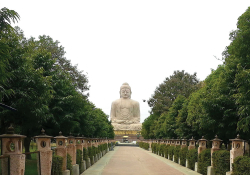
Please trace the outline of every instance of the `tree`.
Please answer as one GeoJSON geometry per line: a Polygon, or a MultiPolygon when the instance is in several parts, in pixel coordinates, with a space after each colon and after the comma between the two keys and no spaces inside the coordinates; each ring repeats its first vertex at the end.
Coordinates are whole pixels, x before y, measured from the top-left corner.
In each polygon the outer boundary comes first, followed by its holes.
{"type": "Polygon", "coordinates": [[[0,11],[0,76],[0,101],[2,101],[3,96],[9,96],[14,93],[12,89],[5,89],[3,85],[6,85],[11,77],[12,75],[11,73],[7,71],[9,64],[9,60],[11,56],[10,53],[10,47],[8,44],[8,37],[14,34],[14,30],[12,26],[11,27],[11,22],[16,23],[14,22],[18,22],[19,18],[20,18],[18,14],[18,13],[13,10],[10,10],[6,8],[2,8],[0,11]]]}
{"type": "Polygon", "coordinates": [[[244,132],[249,132],[250,120],[249,112],[250,112],[249,106],[250,102],[250,98],[249,94],[250,88],[250,80],[249,82],[250,74],[250,60],[249,62],[250,54],[250,20],[249,22],[250,14],[250,8],[249,6],[245,13],[242,14],[238,19],[237,26],[237,30],[230,33],[230,38],[232,41],[224,53],[225,61],[226,77],[225,81],[231,88],[230,95],[235,98],[235,102],[237,106],[237,115],[239,116],[239,120],[237,129],[244,132]]]}
{"type": "Polygon", "coordinates": [[[0,10],[0,32],[6,33],[6,32],[8,33],[14,30],[15,29],[11,26],[11,22],[15,23],[16,21],[17,23],[20,18],[19,14],[13,10],[9,10],[9,9],[5,7],[0,10]]]}
{"type": "Polygon", "coordinates": [[[159,116],[164,112],[168,111],[175,99],[180,95],[182,95],[187,98],[191,93],[195,91],[199,88],[198,85],[199,82],[197,78],[195,73],[192,75],[188,73],[185,73],[184,70],[182,71],[174,71],[173,76],[172,74],[169,78],[167,77],[164,81],[164,82],[159,85],[152,96],[148,101],[149,106],[152,108],[152,112],[158,115],[159,116]]]}

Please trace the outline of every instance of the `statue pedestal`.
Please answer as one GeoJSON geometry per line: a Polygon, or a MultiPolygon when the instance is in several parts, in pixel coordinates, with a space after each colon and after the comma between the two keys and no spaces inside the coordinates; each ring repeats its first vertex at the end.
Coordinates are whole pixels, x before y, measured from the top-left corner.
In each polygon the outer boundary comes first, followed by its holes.
{"type": "Polygon", "coordinates": [[[116,130],[114,131],[115,135],[114,140],[118,141],[122,143],[126,142],[130,143],[134,141],[137,141],[139,139],[143,139],[142,135],[141,137],[140,135],[138,139],[137,133],[138,135],[138,131],[136,130],[116,130]]]}

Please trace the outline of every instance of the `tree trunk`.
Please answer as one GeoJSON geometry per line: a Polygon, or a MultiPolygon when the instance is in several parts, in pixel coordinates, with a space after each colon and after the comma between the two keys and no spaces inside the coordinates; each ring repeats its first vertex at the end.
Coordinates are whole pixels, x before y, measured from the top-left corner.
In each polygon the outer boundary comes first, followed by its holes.
{"type": "MultiPolygon", "coordinates": [[[[24,144],[25,152],[26,153],[30,152],[30,146],[31,138],[30,137],[26,137],[24,140],[24,144]]],[[[26,158],[29,159],[31,159],[31,154],[26,154],[26,158]]]]}

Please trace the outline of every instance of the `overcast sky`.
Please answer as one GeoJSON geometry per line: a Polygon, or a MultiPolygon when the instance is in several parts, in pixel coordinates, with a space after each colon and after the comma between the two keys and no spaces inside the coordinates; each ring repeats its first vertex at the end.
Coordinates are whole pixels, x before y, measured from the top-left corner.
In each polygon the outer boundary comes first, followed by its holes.
{"type": "Polygon", "coordinates": [[[90,100],[99,108],[109,115],[112,101],[119,99],[119,90],[122,83],[128,82],[132,89],[132,99],[140,102],[141,118],[142,123],[149,115],[149,108],[147,103],[143,103],[142,99],[149,99],[158,85],[163,82],[165,78],[171,76],[175,70],[184,70],[192,75],[196,71],[198,78],[202,81],[211,73],[211,69],[216,69],[222,62],[216,59],[214,56],[221,58],[221,54],[225,48],[230,43],[229,38],[230,31],[235,30],[238,17],[243,14],[250,4],[249,0],[178,0],[174,1],[166,0],[162,1],[158,0],[146,1],[148,0],[117,0],[111,1],[103,0],[99,1],[93,0],[84,1],[76,0],[69,1],[55,0],[1,0],[0,5],[1,8],[6,7],[19,13],[21,18],[17,25],[23,30],[26,37],[32,36],[36,38],[40,35],[48,35],[55,40],[58,40],[65,49],[67,59],[71,60],[73,64],[78,64],[78,68],[88,74],[90,89],[90,100]]]}

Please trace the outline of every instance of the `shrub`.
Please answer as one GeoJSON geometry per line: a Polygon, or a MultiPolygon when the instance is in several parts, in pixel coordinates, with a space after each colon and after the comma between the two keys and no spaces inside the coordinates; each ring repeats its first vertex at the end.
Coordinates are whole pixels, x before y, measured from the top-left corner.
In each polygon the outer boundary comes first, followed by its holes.
{"type": "Polygon", "coordinates": [[[83,148],[83,160],[87,161],[88,156],[88,152],[86,148],[83,148]]]}
{"type": "Polygon", "coordinates": [[[198,153],[197,149],[190,149],[192,150],[188,150],[187,157],[186,155],[188,163],[188,168],[194,170],[195,166],[195,162],[197,162],[198,157],[198,153]]]}
{"type": "Polygon", "coordinates": [[[68,153],[67,156],[67,169],[70,170],[70,174],[72,174],[73,167],[72,164],[72,158],[68,153]]]}
{"type": "Polygon", "coordinates": [[[158,154],[160,150],[160,144],[158,142],[156,145],[156,154],[158,154]]]}
{"type": "Polygon", "coordinates": [[[175,147],[173,146],[169,146],[168,149],[169,159],[172,160],[173,160],[174,151],[175,147]]]}
{"type": "Polygon", "coordinates": [[[82,156],[83,158],[83,154],[82,150],[78,149],[77,150],[76,163],[77,164],[79,165],[79,172],[81,173],[84,171],[82,171],[83,169],[82,164],[83,166],[82,162],[83,162],[82,156]]]}
{"type": "Polygon", "coordinates": [[[88,152],[88,154],[89,159],[92,155],[92,147],[88,147],[87,154],[88,152]]]}
{"type": "Polygon", "coordinates": [[[166,152],[164,152],[166,145],[165,144],[161,144],[160,147],[160,154],[163,158],[164,157],[164,153],[166,152]]]}
{"type": "Polygon", "coordinates": [[[233,171],[232,175],[249,175],[250,173],[250,157],[244,156],[238,156],[240,157],[236,157],[234,160],[234,162],[232,166],[233,166],[233,171]]]}
{"type": "Polygon", "coordinates": [[[94,153],[94,149],[93,151],[94,147],[93,149],[94,146],[90,147],[88,147],[88,155],[90,159],[91,165],[95,164],[94,163],[94,157],[93,159],[94,153]]]}
{"type": "Polygon", "coordinates": [[[152,153],[156,153],[156,146],[157,144],[156,143],[152,143],[151,145],[152,153]]]}
{"type": "Polygon", "coordinates": [[[213,165],[215,172],[216,175],[225,175],[226,173],[226,172],[230,171],[230,151],[224,150],[219,150],[214,152],[213,153],[212,157],[213,163],[213,165]]]}
{"type": "Polygon", "coordinates": [[[62,169],[63,161],[63,157],[55,155],[53,155],[52,160],[52,164],[51,175],[62,175],[62,169]]]}
{"type": "Polygon", "coordinates": [[[179,155],[180,159],[180,164],[183,166],[187,165],[186,164],[186,158],[188,150],[188,147],[183,147],[185,148],[180,149],[179,155]]]}
{"type": "Polygon", "coordinates": [[[206,149],[204,150],[199,154],[198,159],[198,172],[204,175],[207,175],[207,167],[210,166],[211,166],[211,149],[206,149]]]}
{"type": "Polygon", "coordinates": [[[171,145],[166,145],[164,149],[165,158],[168,158],[168,149],[170,146],[171,145]]]}
{"type": "Polygon", "coordinates": [[[181,146],[176,146],[174,149],[174,162],[178,163],[179,157],[179,153],[181,148],[179,147],[181,146]]]}

